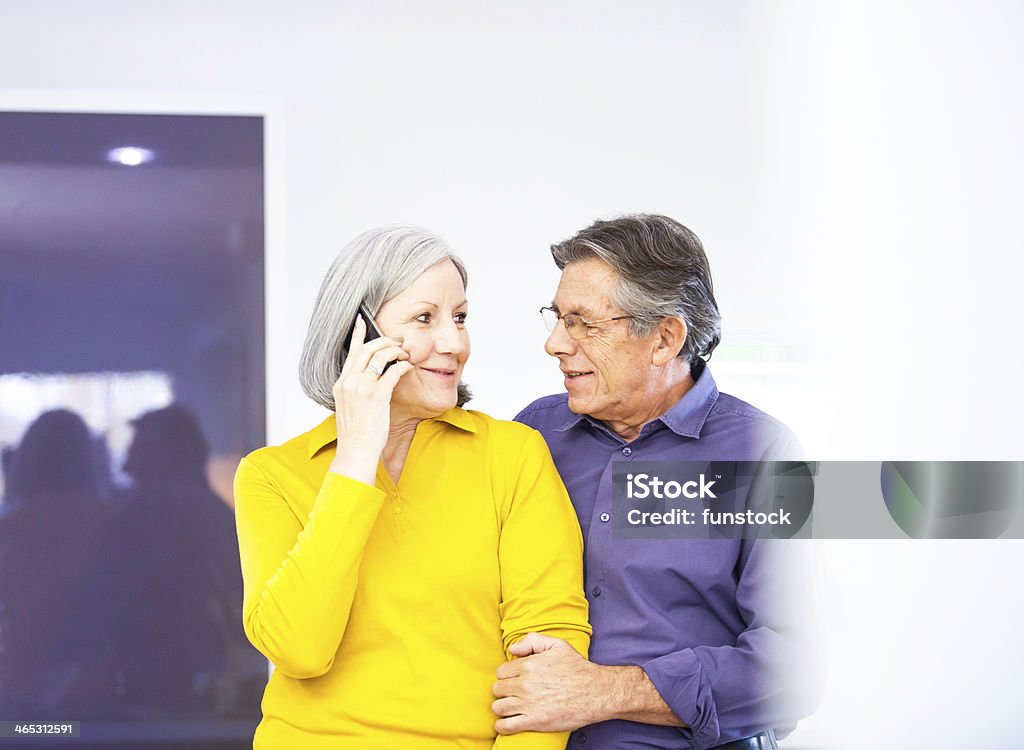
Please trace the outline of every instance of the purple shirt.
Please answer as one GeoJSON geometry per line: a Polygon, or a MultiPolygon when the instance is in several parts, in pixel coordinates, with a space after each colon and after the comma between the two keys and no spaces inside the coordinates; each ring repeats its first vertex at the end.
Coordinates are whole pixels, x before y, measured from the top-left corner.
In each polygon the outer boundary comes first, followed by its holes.
{"type": "Polygon", "coordinates": [[[682,729],[615,720],[585,727],[573,733],[568,748],[630,749],[649,748],[707,748],[773,728],[791,728],[796,717],[784,707],[787,676],[799,646],[785,634],[798,631],[800,613],[784,605],[778,569],[768,563],[771,545],[787,542],[734,539],[617,538],[612,535],[612,463],[622,461],[750,461],[800,457],[799,445],[785,425],[739,399],[719,392],[708,368],[697,366],[695,385],[665,414],[644,426],[639,436],[628,444],[599,421],[569,411],[566,393],[535,400],[515,418],[543,433],[575,507],[585,539],[584,575],[593,631],[589,658],[603,665],[640,665],[671,709],[689,728],[682,729]]]}

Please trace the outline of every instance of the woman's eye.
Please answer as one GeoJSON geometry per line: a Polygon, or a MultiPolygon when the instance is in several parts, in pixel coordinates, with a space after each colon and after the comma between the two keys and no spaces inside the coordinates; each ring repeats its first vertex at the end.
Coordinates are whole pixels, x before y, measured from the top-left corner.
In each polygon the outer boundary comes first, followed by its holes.
{"type": "Polygon", "coordinates": [[[455,314],[454,317],[455,322],[459,325],[465,324],[468,314],[469,313],[461,312],[455,314]]]}
{"type": "Polygon", "coordinates": [[[426,323],[424,324],[430,323],[431,319],[431,314],[426,312],[416,317],[415,319],[417,322],[426,323]]]}

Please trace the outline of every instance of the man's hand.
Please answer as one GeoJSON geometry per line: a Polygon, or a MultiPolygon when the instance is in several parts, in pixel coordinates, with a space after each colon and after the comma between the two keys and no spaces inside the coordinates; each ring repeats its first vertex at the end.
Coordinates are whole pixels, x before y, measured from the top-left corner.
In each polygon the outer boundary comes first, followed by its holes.
{"type": "Polygon", "coordinates": [[[509,648],[513,656],[519,657],[503,664],[497,670],[498,680],[492,688],[497,699],[491,708],[499,718],[495,725],[498,734],[512,734],[524,731],[552,732],[573,730],[599,720],[600,702],[605,693],[598,684],[602,667],[588,661],[563,640],[532,632],[509,648]]]}
{"type": "Polygon", "coordinates": [[[527,731],[557,732],[568,731],[609,719],[622,719],[665,726],[686,727],[664,702],[642,668],[635,666],[605,666],[589,662],[564,640],[535,633],[531,633],[509,648],[515,659],[501,665],[497,671],[498,680],[492,688],[497,700],[492,703],[492,710],[499,718],[495,724],[496,733],[504,735],[527,731]]]}

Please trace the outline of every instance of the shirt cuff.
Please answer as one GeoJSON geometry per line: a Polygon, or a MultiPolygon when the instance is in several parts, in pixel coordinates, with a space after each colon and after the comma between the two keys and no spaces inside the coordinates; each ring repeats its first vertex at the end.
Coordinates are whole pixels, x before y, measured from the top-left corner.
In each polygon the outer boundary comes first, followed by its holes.
{"type": "Polygon", "coordinates": [[[696,750],[703,750],[716,744],[720,736],[720,728],[711,685],[693,649],[684,649],[649,661],[641,665],[654,686],[668,706],[687,727],[680,730],[690,741],[696,750]]]}
{"type": "Polygon", "coordinates": [[[350,516],[364,516],[369,520],[375,519],[386,496],[384,491],[360,481],[334,472],[328,471],[324,479],[311,513],[318,515],[329,513],[350,516]]]}

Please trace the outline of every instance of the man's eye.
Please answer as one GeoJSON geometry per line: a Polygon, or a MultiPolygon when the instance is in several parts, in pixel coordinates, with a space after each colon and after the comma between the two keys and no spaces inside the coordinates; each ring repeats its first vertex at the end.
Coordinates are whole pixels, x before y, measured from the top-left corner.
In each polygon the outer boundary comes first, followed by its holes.
{"type": "Polygon", "coordinates": [[[465,323],[469,313],[461,312],[454,315],[455,322],[460,325],[466,324],[465,323]]]}

